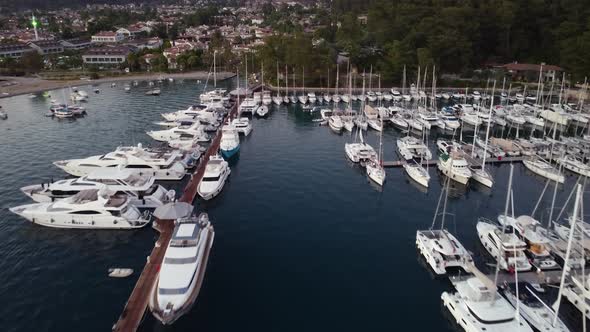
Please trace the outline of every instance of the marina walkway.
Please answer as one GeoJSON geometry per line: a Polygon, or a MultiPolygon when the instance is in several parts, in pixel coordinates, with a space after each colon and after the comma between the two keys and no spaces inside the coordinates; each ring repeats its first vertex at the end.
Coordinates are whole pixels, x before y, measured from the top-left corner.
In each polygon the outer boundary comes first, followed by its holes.
{"type": "MultiPolygon", "coordinates": [[[[113,331],[122,332],[129,332],[136,331],[140,324],[147,308],[151,293],[156,284],[163,258],[174,229],[174,220],[162,220],[156,219],[153,224],[153,228],[160,233],[159,237],[135,286],[118,320],[112,328],[113,331]]],[[[207,150],[200,159],[199,163],[186,186],[179,201],[192,204],[196,196],[198,185],[204,174],[205,168],[209,157],[217,153],[221,139],[221,126],[207,150]]],[[[233,118],[237,111],[237,104],[231,108],[228,118],[233,118]]]]}

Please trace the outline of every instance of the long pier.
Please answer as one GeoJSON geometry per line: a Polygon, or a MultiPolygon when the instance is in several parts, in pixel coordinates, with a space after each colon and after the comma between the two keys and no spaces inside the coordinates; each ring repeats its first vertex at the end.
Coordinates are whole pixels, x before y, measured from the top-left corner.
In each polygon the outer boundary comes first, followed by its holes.
{"type": "MultiPolygon", "coordinates": [[[[522,162],[524,159],[524,157],[500,157],[496,158],[486,158],[486,164],[510,163],[515,162],[522,162]]],[[[465,153],[464,157],[470,166],[477,168],[477,167],[481,167],[483,160],[478,158],[473,158],[465,153]]],[[[384,167],[401,167],[408,162],[404,160],[396,160],[394,161],[384,161],[383,164],[384,167]]],[[[424,166],[433,166],[437,164],[437,159],[432,159],[430,160],[424,160],[420,163],[424,166]]]]}
{"type": "MultiPolygon", "coordinates": [[[[164,220],[156,219],[153,224],[153,228],[157,230],[160,234],[141,274],[138,279],[134,288],[118,320],[113,326],[112,330],[119,332],[131,332],[137,330],[146,311],[151,293],[158,279],[160,269],[164,256],[167,247],[171,238],[174,228],[174,220],[164,220]]],[[[221,139],[221,125],[206,152],[202,155],[198,165],[184,189],[183,193],[178,201],[192,204],[196,196],[198,186],[204,174],[207,162],[211,156],[217,153],[221,139]]],[[[237,105],[233,104],[227,119],[231,119],[237,113],[237,105]]]]}

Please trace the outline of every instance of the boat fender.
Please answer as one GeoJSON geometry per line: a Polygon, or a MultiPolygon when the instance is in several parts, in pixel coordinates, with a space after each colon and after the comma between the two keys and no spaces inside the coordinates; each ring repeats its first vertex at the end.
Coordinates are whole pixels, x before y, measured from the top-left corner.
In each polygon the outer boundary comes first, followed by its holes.
{"type": "Polygon", "coordinates": [[[118,223],[115,219],[115,221],[113,221],[113,224],[117,224],[118,223]]]}
{"type": "Polygon", "coordinates": [[[32,223],[35,223],[35,218],[32,218],[32,223]]]}
{"type": "Polygon", "coordinates": [[[91,221],[91,225],[94,225],[96,223],[93,221],[91,221]]]}
{"type": "MultiPolygon", "coordinates": [[[[166,175],[169,176],[171,174],[168,172],[166,172],[166,175]]],[[[154,173],[154,175],[155,175],[155,174],[154,173]]]]}

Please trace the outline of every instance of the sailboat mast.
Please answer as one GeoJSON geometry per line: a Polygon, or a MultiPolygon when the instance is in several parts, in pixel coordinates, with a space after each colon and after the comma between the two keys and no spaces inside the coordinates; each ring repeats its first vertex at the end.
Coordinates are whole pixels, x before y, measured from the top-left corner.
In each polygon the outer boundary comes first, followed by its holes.
{"type": "Polygon", "coordinates": [[[286,63],[285,65],[285,88],[286,88],[285,92],[285,96],[288,97],[288,69],[286,63]]]}
{"type": "Polygon", "coordinates": [[[373,73],[372,64],[370,67],[369,85],[369,91],[372,91],[372,71],[373,73]]]}
{"type": "Polygon", "coordinates": [[[338,91],[339,77],[339,63],[337,63],[337,72],[335,88],[335,94],[338,95],[338,91]]]}
{"type": "MultiPolygon", "coordinates": [[[[508,211],[510,200],[511,189],[513,176],[514,166],[513,164],[510,164],[510,170],[507,190],[506,197],[504,213],[504,216],[507,217],[508,215],[508,211]]],[[[500,267],[500,259],[498,259],[496,265],[494,280],[494,285],[497,285],[498,278],[500,267]]],[[[491,303],[494,303],[496,298],[497,287],[494,287],[492,296],[493,302],[491,303]]],[[[502,235],[505,231],[506,226],[506,222],[505,221],[503,224],[502,222],[502,235]]]]}
{"type": "Polygon", "coordinates": [[[279,72],[279,64],[277,60],[276,65],[276,83],[278,94],[279,99],[281,95],[280,93],[280,89],[279,72]]]}
{"type": "Polygon", "coordinates": [[[489,135],[491,119],[493,106],[494,102],[494,98],[493,98],[495,91],[496,81],[494,81],[493,85],[492,94],[492,98],[491,98],[489,111],[487,119],[487,125],[485,141],[483,157],[482,164],[482,170],[485,170],[485,165],[487,154],[487,150],[489,135]]]}
{"type": "Polygon", "coordinates": [[[538,82],[537,92],[536,101],[537,104],[541,104],[540,99],[541,88],[541,84],[542,74],[543,66],[541,63],[540,68],[538,82]]]}
{"type": "Polygon", "coordinates": [[[579,205],[581,201],[582,197],[582,186],[578,183],[576,190],[576,199],[574,205],[573,216],[572,221],[570,225],[570,230],[564,263],[564,267],[562,273],[561,281],[557,299],[556,301],[555,314],[553,319],[552,326],[555,326],[557,322],[558,316],[561,300],[563,293],[563,288],[565,283],[565,279],[568,272],[567,264],[571,254],[572,245],[576,224],[578,217],[578,213],[579,205]]]}

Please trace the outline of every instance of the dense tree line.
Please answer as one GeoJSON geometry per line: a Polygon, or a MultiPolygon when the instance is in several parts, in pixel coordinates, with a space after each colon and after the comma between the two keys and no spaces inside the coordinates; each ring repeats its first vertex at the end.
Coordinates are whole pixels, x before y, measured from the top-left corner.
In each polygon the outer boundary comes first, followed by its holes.
{"type": "MultiPolygon", "coordinates": [[[[582,80],[590,71],[590,0],[335,0],[325,3],[327,10],[316,10],[316,23],[322,25],[314,37],[323,39],[328,46],[339,52],[345,52],[350,55],[352,63],[360,70],[367,69],[372,65],[386,80],[398,81],[402,74],[404,64],[413,73],[418,66],[435,65],[443,72],[470,75],[473,69],[481,68],[488,64],[499,64],[511,62],[546,63],[560,65],[572,74],[573,79],[582,80]],[[362,14],[367,16],[366,24],[358,19],[362,14]]],[[[277,27],[286,22],[275,19],[282,16],[280,9],[267,15],[277,27]]],[[[269,54],[268,49],[261,54],[269,54]]]]}

